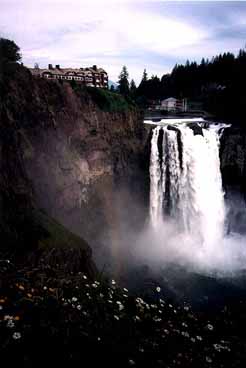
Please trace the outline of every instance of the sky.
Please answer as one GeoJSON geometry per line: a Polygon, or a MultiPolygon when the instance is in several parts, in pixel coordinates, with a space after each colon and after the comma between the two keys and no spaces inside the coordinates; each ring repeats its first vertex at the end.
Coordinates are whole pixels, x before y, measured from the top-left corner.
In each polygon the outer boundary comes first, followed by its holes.
{"type": "Polygon", "coordinates": [[[187,59],[200,61],[202,57],[209,58],[219,53],[229,51],[237,54],[238,50],[245,47],[246,41],[246,1],[208,1],[186,1],[124,0],[0,0],[0,36],[14,40],[20,47],[24,64],[31,67],[37,62],[40,67],[46,67],[48,63],[59,64],[63,67],[83,67],[90,66],[95,64],[104,68],[109,73],[109,79],[116,81],[123,65],[127,66],[131,78],[139,84],[145,67],[149,76],[156,75],[160,77],[164,74],[170,72],[176,63],[184,63],[187,59]]]}

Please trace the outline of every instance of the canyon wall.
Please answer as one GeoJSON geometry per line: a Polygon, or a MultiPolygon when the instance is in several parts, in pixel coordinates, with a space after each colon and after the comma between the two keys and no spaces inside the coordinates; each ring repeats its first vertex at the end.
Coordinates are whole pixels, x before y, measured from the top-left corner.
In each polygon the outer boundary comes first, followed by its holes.
{"type": "MultiPolygon", "coordinates": [[[[74,246],[78,244],[91,257],[90,247],[100,268],[113,258],[120,259],[125,250],[129,251],[136,235],[144,226],[148,218],[149,200],[149,162],[151,127],[143,125],[143,117],[138,109],[119,95],[107,92],[99,94],[75,85],[33,78],[26,68],[18,65],[1,90],[0,113],[0,228],[2,243],[6,249],[15,249],[17,244],[20,250],[39,247],[40,243],[58,246],[74,246]]],[[[220,154],[223,181],[230,218],[229,231],[246,232],[245,200],[246,186],[246,132],[241,126],[225,129],[221,142],[220,154]]]]}
{"type": "Polygon", "coordinates": [[[245,234],[246,232],[246,201],[245,203],[246,195],[246,131],[244,127],[232,125],[230,128],[225,129],[221,139],[220,156],[222,177],[228,213],[228,232],[233,231],[245,234]]]}
{"type": "MultiPolygon", "coordinates": [[[[32,208],[33,204],[74,233],[88,241],[96,257],[101,260],[103,249],[115,254],[119,251],[118,247],[128,230],[140,228],[145,222],[148,206],[148,155],[145,149],[146,139],[143,127],[141,114],[133,104],[124,105],[122,98],[115,95],[115,99],[119,98],[119,107],[103,106],[101,102],[85,89],[65,83],[61,84],[57,82],[33,78],[27,69],[18,66],[13,77],[9,80],[1,111],[1,173],[8,187],[5,193],[18,192],[17,205],[20,211],[26,206],[32,208]]],[[[30,211],[23,211],[29,215],[30,211]]]]}

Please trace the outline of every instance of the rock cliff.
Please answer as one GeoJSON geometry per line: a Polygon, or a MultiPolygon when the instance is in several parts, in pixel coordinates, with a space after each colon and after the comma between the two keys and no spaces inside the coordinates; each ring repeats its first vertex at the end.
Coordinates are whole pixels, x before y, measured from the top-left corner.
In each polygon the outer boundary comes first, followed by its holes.
{"type": "Polygon", "coordinates": [[[220,150],[221,166],[223,184],[228,211],[228,232],[233,231],[241,233],[246,233],[246,201],[245,203],[246,195],[246,131],[244,127],[236,126],[232,126],[232,127],[225,129],[221,139],[221,146],[220,150]]]}
{"type": "MultiPolygon", "coordinates": [[[[98,249],[101,258],[101,251],[106,244],[111,253],[118,253],[117,245],[122,239],[126,231],[143,225],[146,215],[148,192],[148,165],[144,147],[146,139],[142,129],[142,116],[134,106],[114,108],[103,108],[95,93],[75,86],[74,88],[68,83],[61,84],[57,82],[33,78],[26,68],[18,66],[8,82],[1,108],[1,132],[0,136],[1,156],[1,205],[5,207],[1,212],[6,220],[10,208],[14,208],[21,213],[17,221],[12,209],[10,216],[14,222],[21,221],[17,225],[22,228],[23,223],[33,223],[26,231],[28,237],[34,225],[33,208],[41,210],[70,230],[88,241],[96,254],[98,249]],[[29,217],[27,222],[25,216],[29,217]]],[[[9,234],[14,234],[10,228],[9,234]]]]}

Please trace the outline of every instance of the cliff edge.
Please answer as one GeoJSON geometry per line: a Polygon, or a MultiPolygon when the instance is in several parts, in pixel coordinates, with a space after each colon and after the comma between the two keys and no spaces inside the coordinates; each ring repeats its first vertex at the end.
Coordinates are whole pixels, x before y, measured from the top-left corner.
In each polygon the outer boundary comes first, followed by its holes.
{"type": "Polygon", "coordinates": [[[17,63],[5,85],[1,105],[0,133],[1,161],[1,218],[2,230],[5,234],[6,243],[16,244],[15,234],[19,241],[26,249],[31,241],[33,231],[39,243],[40,233],[40,220],[45,214],[71,231],[89,242],[96,254],[99,248],[100,254],[106,244],[110,253],[118,253],[117,245],[128,226],[137,227],[144,223],[148,188],[147,160],[144,150],[145,138],[142,126],[142,116],[136,107],[117,94],[54,81],[34,78],[27,69],[17,63]]]}

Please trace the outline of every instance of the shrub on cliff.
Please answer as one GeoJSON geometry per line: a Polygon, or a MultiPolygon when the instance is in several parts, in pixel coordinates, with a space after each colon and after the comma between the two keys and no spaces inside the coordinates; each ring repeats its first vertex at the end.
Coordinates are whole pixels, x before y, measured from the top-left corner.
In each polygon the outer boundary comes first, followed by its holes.
{"type": "Polygon", "coordinates": [[[86,89],[89,93],[92,99],[97,105],[98,107],[104,111],[113,112],[123,112],[132,109],[136,107],[135,103],[128,97],[124,97],[118,93],[114,93],[104,89],[102,89],[91,87],[87,87],[86,89]]]}

